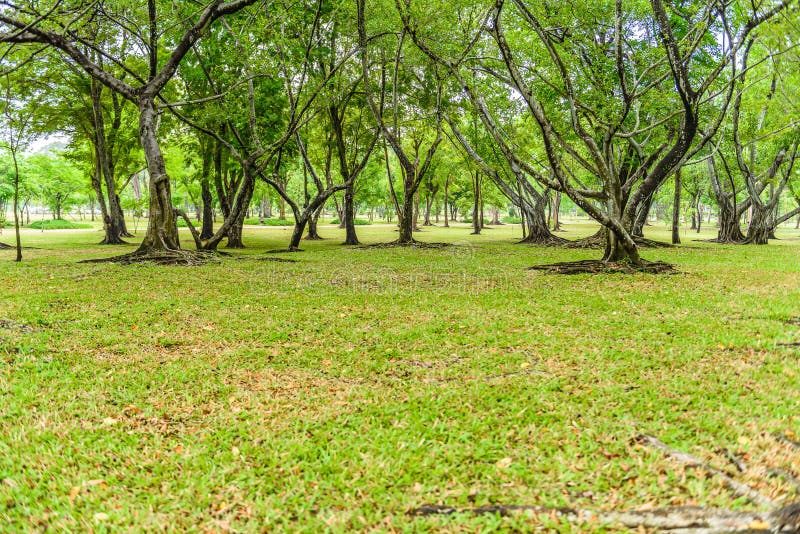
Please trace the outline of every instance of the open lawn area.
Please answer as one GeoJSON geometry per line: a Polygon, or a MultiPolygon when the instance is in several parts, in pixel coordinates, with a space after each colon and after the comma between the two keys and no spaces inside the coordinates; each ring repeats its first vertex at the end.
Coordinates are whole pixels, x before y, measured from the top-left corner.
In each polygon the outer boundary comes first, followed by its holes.
{"type": "MultiPolygon", "coordinates": [[[[103,233],[93,230],[23,230],[24,261],[15,264],[13,250],[0,251],[0,531],[291,531],[295,532],[536,530],[597,531],[613,528],[596,521],[575,526],[553,515],[535,513],[412,515],[422,505],[444,505],[459,508],[517,504],[605,511],[692,504],[737,509],[754,509],[704,470],[693,469],[633,440],[643,433],[703,459],[783,505],[796,500],[798,489],[781,477],[768,478],[767,468],[800,474],[800,452],[772,435],[800,436],[800,340],[800,231],[782,227],[769,246],[719,245],[694,241],[698,235],[685,230],[682,247],[641,250],[643,258],[676,264],[679,275],[615,274],[560,276],[525,269],[536,264],[601,257],[603,251],[542,248],[514,244],[521,236],[520,226],[494,227],[472,237],[468,226],[426,228],[417,239],[455,244],[441,249],[342,247],[343,231],[327,225],[319,228],[324,241],[304,242],[302,253],[264,254],[287,245],[292,227],[245,227],[245,249],[199,268],[77,263],[135,250],[133,246],[98,246],[103,233]],[[749,469],[738,474],[721,449],[741,457],[749,469]]],[[[361,241],[371,243],[397,239],[391,225],[359,226],[361,241]]],[[[565,238],[589,235],[595,227],[567,221],[565,238]]],[[[646,236],[668,242],[668,229],[651,226],[646,236]]],[[[714,238],[717,228],[708,228],[699,238],[714,238]]],[[[184,247],[192,243],[186,230],[181,230],[184,247]]]]}

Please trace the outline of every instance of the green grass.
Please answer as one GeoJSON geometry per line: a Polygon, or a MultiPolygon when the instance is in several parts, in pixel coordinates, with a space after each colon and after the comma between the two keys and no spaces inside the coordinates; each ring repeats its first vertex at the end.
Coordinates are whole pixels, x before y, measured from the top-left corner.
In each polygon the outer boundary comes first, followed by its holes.
{"type": "MultiPolygon", "coordinates": [[[[717,481],[630,443],[637,433],[653,434],[675,447],[706,457],[722,446],[747,453],[752,464],[768,458],[797,470],[800,460],[770,449],[769,432],[800,432],[797,387],[800,365],[797,351],[776,344],[800,340],[800,326],[786,321],[800,314],[800,233],[784,229],[770,246],[719,246],[692,241],[695,235],[684,231],[684,247],[643,251],[644,258],[677,263],[682,275],[555,275],[525,270],[535,264],[600,257],[600,251],[546,249],[513,244],[522,236],[518,225],[491,228],[474,237],[468,225],[427,228],[417,238],[457,244],[444,250],[342,248],[343,230],[323,226],[324,241],[304,242],[294,264],[262,261],[262,252],[286,246],[292,228],[248,228],[245,251],[200,268],[78,264],[77,260],[130,252],[134,246],[100,247],[97,232],[23,233],[25,260],[17,265],[10,250],[0,254],[0,334],[0,530],[105,530],[350,532],[355,531],[532,531],[544,524],[560,530],[599,530],[598,526],[571,527],[525,516],[410,517],[407,512],[427,502],[465,506],[510,503],[605,509],[677,504],[741,506],[717,481]]],[[[358,229],[365,244],[396,239],[392,225],[374,225],[358,229]]],[[[594,227],[567,222],[565,237],[589,235],[594,227]]],[[[648,228],[648,237],[667,239],[666,228],[648,228]]],[[[765,480],[764,492],[782,489],[765,480]]]]}
{"type": "Polygon", "coordinates": [[[93,225],[89,223],[78,223],[62,219],[46,219],[33,222],[27,225],[27,228],[40,230],[43,228],[46,230],[60,230],[83,229],[93,228],[93,225]]]}

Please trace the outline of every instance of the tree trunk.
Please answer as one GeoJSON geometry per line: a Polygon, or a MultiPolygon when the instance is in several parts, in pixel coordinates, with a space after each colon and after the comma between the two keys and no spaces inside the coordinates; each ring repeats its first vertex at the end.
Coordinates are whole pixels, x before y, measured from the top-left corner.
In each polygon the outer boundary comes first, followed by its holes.
{"type": "Polygon", "coordinates": [[[651,193],[651,195],[642,200],[637,208],[634,223],[631,229],[631,235],[637,237],[644,237],[643,231],[643,227],[647,224],[647,220],[650,212],[655,195],[651,193]]]}
{"type": "Polygon", "coordinates": [[[551,245],[557,242],[564,242],[562,238],[553,235],[548,224],[546,211],[547,203],[547,196],[543,195],[538,197],[532,206],[526,202],[520,208],[522,214],[523,238],[520,243],[524,243],[544,245],[551,245]]]}
{"type": "Polygon", "coordinates": [[[210,239],[214,235],[213,226],[213,221],[214,217],[213,208],[213,197],[211,192],[209,176],[211,171],[211,162],[212,154],[209,149],[205,149],[203,155],[201,185],[202,213],[202,225],[200,235],[201,239],[210,239]]]}
{"type": "Polygon", "coordinates": [[[696,232],[700,234],[701,230],[703,219],[702,204],[698,202],[696,209],[697,219],[697,223],[696,232]]]}
{"type": "Polygon", "coordinates": [[[308,226],[308,231],[305,237],[306,240],[320,240],[324,239],[318,234],[318,221],[322,213],[323,207],[321,207],[316,210],[308,220],[307,224],[308,226]]]}
{"type": "MultiPolygon", "coordinates": [[[[444,222],[443,227],[449,227],[449,220],[448,215],[449,205],[448,207],[449,201],[448,190],[449,178],[445,180],[444,189],[444,199],[443,203],[444,213],[444,222]]],[[[798,224],[800,224],[800,217],[798,220],[798,224]]]]}
{"type": "Polygon", "coordinates": [[[144,95],[139,103],[139,132],[141,144],[145,155],[150,176],[150,184],[149,191],[150,197],[148,227],[143,240],[137,252],[146,254],[154,251],[179,250],[180,244],[175,212],[172,205],[170,181],[166,171],[164,159],[158,142],[156,128],[156,113],[154,103],[150,96],[144,95]]]}
{"type": "Polygon", "coordinates": [[[227,237],[226,248],[237,249],[245,248],[242,238],[244,220],[248,212],[247,208],[251,202],[255,186],[255,180],[243,176],[243,180],[246,180],[246,183],[242,185],[243,189],[240,193],[242,195],[241,208],[236,215],[233,211],[234,206],[231,206],[231,212],[229,216],[237,217],[232,222],[227,233],[227,237]]]}
{"type": "Polygon", "coordinates": [[[746,237],[745,242],[749,244],[764,245],[768,244],[770,231],[774,228],[774,210],[769,206],[751,204],[751,218],[746,237]]]}
{"type": "Polygon", "coordinates": [[[425,200],[425,208],[424,215],[423,226],[432,226],[431,219],[431,211],[433,203],[433,197],[430,195],[428,195],[425,200]]]}
{"type": "Polygon", "coordinates": [[[100,244],[125,244],[121,237],[130,235],[125,227],[118,196],[116,194],[116,185],[111,168],[106,147],[105,126],[100,98],[102,86],[93,79],[90,87],[93,115],[93,120],[95,129],[93,143],[95,149],[97,184],[92,186],[100,193],[98,199],[102,206],[105,235],[100,244]],[[108,205],[102,197],[102,187],[100,183],[101,176],[105,181],[108,205]]]}
{"type": "Polygon", "coordinates": [[[289,251],[299,251],[302,249],[299,248],[303,235],[305,228],[309,218],[306,214],[296,217],[296,218],[291,239],[288,248],[289,251]]]}
{"type": "Polygon", "coordinates": [[[741,230],[740,222],[739,221],[740,217],[736,207],[732,202],[730,198],[726,197],[719,200],[718,204],[719,210],[719,223],[718,236],[714,241],[720,243],[742,243],[746,239],[741,230]]]}
{"type": "Polygon", "coordinates": [[[414,217],[414,193],[406,189],[404,196],[404,203],[398,215],[399,223],[399,231],[398,244],[409,244],[414,242],[413,233],[415,220],[414,217]]]}
{"type": "Polygon", "coordinates": [[[552,215],[552,227],[553,231],[561,231],[562,227],[560,221],[560,213],[561,193],[560,191],[556,191],[553,198],[552,215]]]}
{"type": "Polygon", "coordinates": [[[354,186],[351,182],[346,188],[344,194],[343,213],[344,217],[343,221],[345,226],[346,235],[344,243],[346,245],[359,245],[360,243],[357,234],[355,224],[355,213],[354,190],[354,186]]]}
{"type": "Polygon", "coordinates": [[[492,215],[492,219],[490,223],[492,225],[500,225],[501,223],[499,219],[499,210],[498,208],[493,206],[490,210],[490,211],[492,215]]]}
{"type": "Polygon", "coordinates": [[[19,196],[19,184],[20,180],[19,169],[15,148],[11,150],[11,151],[14,168],[14,184],[13,203],[16,247],[16,255],[15,262],[22,262],[22,250],[20,232],[19,196]]]}
{"type": "Polygon", "coordinates": [[[673,199],[672,228],[672,244],[680,244],[680,215],[681,193],[681,171],[679,168],[675,173],[675,187],[673,199]]]}
{"type": "Polygon", "coordinates": [[[481,231],[482,225],[480,205],[480,182],[479,184],[480,175],[478,171],[476,171],[473,180],[473,184],[474,200],[472,214],[472,222],[473,230],[472,235],[479,235],[481,231]]]}
{"type": "Polygon", "coordinates": [[[606,243],[604,255],[602,261],[607,262],[629,261],[635,265],[641,265],[641,260],[638,254],[638,250],[631,236],[621,232],[606,228],[605,231],[606,243]]]}

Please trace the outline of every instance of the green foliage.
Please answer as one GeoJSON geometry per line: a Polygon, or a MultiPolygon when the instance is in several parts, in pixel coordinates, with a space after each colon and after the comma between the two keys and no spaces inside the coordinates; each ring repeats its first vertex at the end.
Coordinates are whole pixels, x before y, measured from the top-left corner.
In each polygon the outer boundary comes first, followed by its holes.
{"type": "Polygon", "coordinates": [[[62,219],[46,219],[44,220],[34,221],[26,227],[28,228],[40,230],[42,229],[49,230],[82,229],[86,229],[94,227],[90,224],[84,223],[77,223],[62,219]]]}
{"type": "MultiPolygon", "coordinates": [[[[372,223],[368,220],[360,218],[355,218],[353,223],[357,226],[362,226],[371,225],[372,223]]],[[[341,221],[337,218],[333,218],[335,219],[330,220],[328,224],[335,225],[339,225],[341,221]]]]}
{"type": "Polygon", "coordinates": [[[294,219],[288,215],[286,220],[282,220],[278,218],[253,218],[245,219],[244,224],[251,225],[273,226],[277,227],[286,226],[294,226],[294,219]]]}

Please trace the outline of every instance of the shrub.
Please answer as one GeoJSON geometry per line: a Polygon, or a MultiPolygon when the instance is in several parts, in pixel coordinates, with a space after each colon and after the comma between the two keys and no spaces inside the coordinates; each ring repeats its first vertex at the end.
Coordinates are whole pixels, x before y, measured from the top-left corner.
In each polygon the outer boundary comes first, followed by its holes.
{"type": "Polygon", "coordinates": [[[76,223],[61,219],[48,219],[43,221],[36,221],[28,225],[27,227],[33,229],[40,229],[44,228],[45,230],[62,229],[86,229],[94,227],[90,224],[82,223],[76,223]]]}
{"type": "MultiPolygon", "coordinates": [[[[353,221],[356,226],[365,225],[370,225],[372,224],[369,220],[357,218],[353,221]]],[[[337,225],[340,224],[340,220],[337,218],[330,220],[329,224],[333,225],[337,225]]]]}

